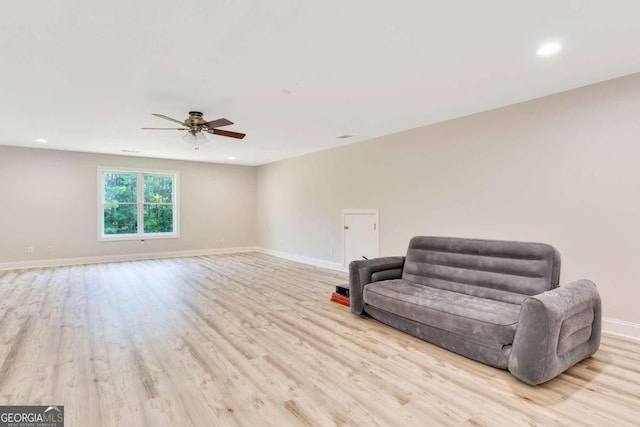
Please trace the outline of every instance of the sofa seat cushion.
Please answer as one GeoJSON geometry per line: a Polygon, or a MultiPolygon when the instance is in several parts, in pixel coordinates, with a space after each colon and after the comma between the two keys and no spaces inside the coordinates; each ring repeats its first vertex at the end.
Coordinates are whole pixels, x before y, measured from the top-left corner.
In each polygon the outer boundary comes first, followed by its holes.
{"type": "Polygon", "coordinates": [[[363,295],[365,304],[390,313],[427,325],[454,333],[470,337],[474,337],[504,345],[512,344],[514,337],[521,307],[520,305],[463,294],[397,279],[372,283],[365,286],[363,295]]]}

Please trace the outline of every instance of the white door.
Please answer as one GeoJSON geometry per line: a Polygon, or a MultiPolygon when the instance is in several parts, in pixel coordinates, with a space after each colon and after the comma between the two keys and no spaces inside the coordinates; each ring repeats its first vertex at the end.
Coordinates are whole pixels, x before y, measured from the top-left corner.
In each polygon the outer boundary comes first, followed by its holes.
{"type": "Polygon", "coordinates": [[[362,260],[364,256],[368,259],[374,258],[379,256],[378,239],[378,217],[377,212],[364,212],[360,213],[348,212],[343,212],[344,257],[343,262],[346,267],[352,260],[362,260]]]}

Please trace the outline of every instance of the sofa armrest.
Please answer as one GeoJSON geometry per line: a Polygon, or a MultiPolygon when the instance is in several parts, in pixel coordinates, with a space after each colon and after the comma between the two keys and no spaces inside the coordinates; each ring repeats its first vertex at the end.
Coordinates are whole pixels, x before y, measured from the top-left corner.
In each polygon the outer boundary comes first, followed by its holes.
{"type": "Polygon", "coordinates": [[[350,304],[351,313],[362,314],[364,308],[363,295],[364,286],[372,282],[372,274],[380,272],[387,271],[388,273],[384,275],[386,279],[397,278],[401,278],[405,257],[403,256],[397,256],[393,257],[384,257],[367,260],[352,261],[349,265],[350,304]]]}
{"type": "Polygon", "coordinates": [[[601,302],[599,294],[594,283],[588,280],[577,280],[566,285],[525,299],[523,303],[509,361],[509,370],[516,378],[533,385],[542,383],[551,379],[568,369],[575,364],[595,353],[599,347],[601,332],[601,302]]]}

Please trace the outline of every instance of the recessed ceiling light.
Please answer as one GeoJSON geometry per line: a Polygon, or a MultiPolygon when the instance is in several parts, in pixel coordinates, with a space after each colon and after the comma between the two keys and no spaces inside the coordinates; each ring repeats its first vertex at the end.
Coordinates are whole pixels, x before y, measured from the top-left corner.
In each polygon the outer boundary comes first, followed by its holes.
{"type": "Polygon", "coordinates": [[[536,52],[538,56],[546,56],[559,52],[562,48],[562,46],[558,43],[552,42],[554,43],[548,43],[541,46],[536,52]]]}
{"type": "Polygon", "coordinates": [[[228,160],[235,160],[235,157],[231,156],[230,157],[229,155],[228,160]]]}
{"type": "Polygon", "coordinates": [[[39,143],[47,143],[48,141],[47,139],[41,138],[37,138],[35,141],[39,143]]]}
{"type": "Polygon", "coordinates": [[[122,152],[127,153],[140,153],[140,151],[134,150],[130,150],[125,149],[121,150],[122,152]]]}
{"type": "Polygon", "coordinates": [[[341,139],[345,139],[353,137],[353,135],[346,134],[344,135],[339,136],[336,138],[341,139]]]}

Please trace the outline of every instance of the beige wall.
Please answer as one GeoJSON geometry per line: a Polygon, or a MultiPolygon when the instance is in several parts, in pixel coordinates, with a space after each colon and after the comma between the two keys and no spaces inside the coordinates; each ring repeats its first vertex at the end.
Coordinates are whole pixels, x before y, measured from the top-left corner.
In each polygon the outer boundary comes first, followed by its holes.
{"type": "Polygon", "coordinates": [[[248,246],[255,245],[255,168],[250,167],[121,156],[104,155],[0,146],[0,263],[8,262],[176,251],[248,246]],[[139,241],[99,242],[97,238],[97,166],[135,167],[153,169],[175,170],[180,172],[180,239],[147,239],[143,247],[139,241]],[[34,247],[35,253],[27,254],[27,246],[34,247]],[[53,246],[53,253],[49,253],[48,246],[53,246]]]}
{"type": "Polygon", "coordinates": [[[416,235],[436,235],[546,242],[556,246],[562,254],[562,278],[564,282],[583,277],[595,280],[603,296],[605,316],[640,323],[639,301],[640,223],[640,73],[630,76],[516,105],[267,165],[258,168],[258,244],[267,248],[340,263],[340,208],[379,208],[381,255],[404,254],[410,237],[416,235]]]}

